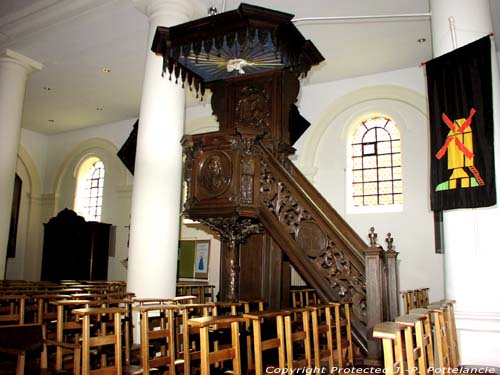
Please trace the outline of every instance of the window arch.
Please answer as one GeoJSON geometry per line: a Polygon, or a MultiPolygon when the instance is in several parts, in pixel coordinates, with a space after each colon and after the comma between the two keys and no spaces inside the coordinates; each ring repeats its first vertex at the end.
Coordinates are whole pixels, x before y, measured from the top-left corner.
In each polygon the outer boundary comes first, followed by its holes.
{"type": "Polygon", "coordinates": [[[75,199],[75,211],[82,216],[88,221],[101,221],[103,198],[103,194],[105,170],[103,162],[98,157],[92,156],[84,160],[79,167],[77,175],[77,181],[75,199]]]}
{"type": "Polygon", "coordinates": [[[387,116],[375,116],[364,119],[356,126],[351,138],[350,151],[351,156],[350,160],[351,164],[349,169],[351,173],[350,198],[351,203],[349,206],[355,209],[369,207],[386,209],[390,207],[402,209],[403,199],[401,144],[399,129],[395,122],[387,116]]]}

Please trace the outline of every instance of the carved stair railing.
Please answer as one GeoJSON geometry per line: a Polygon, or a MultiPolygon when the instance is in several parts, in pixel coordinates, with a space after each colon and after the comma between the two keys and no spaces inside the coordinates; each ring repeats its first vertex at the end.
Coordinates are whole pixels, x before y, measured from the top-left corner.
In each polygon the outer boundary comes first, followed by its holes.
{"type": "Polygon", "coordinates": [[[366,280],[365,269],[364,250],[367,246],[290,161],[286,161],[286,169],[265,146],[260,145],[261,154],[260,200],[261,206],[259,218],[264,226],[286,254],[297,271],[308,284],[315,289],[320,298],[325,301],[352,301],[353,312],[352,319],[356,341],[365,351],[368,339],[367,330],[366,280]]]}
{"type": "Polygon", "coordinates": [[[352,320],[354,339],[361,349],[374,359],[380,358],[380,346],[371,339],[371,329],[377,323],[384,320],[393,320],[398,314],[398,304],[399,300],[397,266],[396,258],[398,253],[393,249],[393,239],[389,233],[386,240],[387,252],[377,245],[374,228],[370,228],[370,244],[367,245],[296,167],[288,158],[282,158],[281,163],[265,145],[259,144],[261,156],[260,183],[260,211],[259,218],[264,227],[279,245],[299,274],[316,292],[325,301],[352,301],[352,320]]]}

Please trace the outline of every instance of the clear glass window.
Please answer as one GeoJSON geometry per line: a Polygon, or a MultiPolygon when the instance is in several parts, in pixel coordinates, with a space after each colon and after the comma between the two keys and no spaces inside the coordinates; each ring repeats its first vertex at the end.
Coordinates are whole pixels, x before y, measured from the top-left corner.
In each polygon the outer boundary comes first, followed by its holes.
{"type": "Polygon", "coordinates": [[[401,206],[403,201],[400,133],[397,126],[390,118],[383,116],[369,118],[361,122],[355,131],[351,140],[351,153],[352,161],[351,165],[352,187],[352,206],[357,207],[384,206],[401,206]]]}
{"type": "Polygon", "coordinates": [[[81,164],[77,178],[77,188],[75,202],[75,211],[82,216],[88,221],[101,221],[102,208],[103,202],[104,181],[105,171],[104,165],[102,161],[95,157],[90,157],[81,164]]]}

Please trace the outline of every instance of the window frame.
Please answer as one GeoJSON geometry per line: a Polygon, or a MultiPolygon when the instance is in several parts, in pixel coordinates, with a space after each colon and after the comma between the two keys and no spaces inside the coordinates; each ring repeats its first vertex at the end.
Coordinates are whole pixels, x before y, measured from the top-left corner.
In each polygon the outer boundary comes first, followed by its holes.
{"type": "MultiPolygon", "coordinates": [[[[351,130],[346,143],[347,159],[346,168],[346,209],[347,213],[370,213],[399,212],[403,211],[404,203],[404,184],[402,150],[401,128],[396,122],[393,117],[383,114],[372,114],[361,117],[351,126],[351,130]],[[364,178],[365,171],[375,170],[375,179],[369,183],[376,183],[376,191],[377,201],[380,202],[381,196],[386,196],[390,195],[393,203],[386,204],[362,205],[355,205],[355,183],[365,184],[364,178]],[[375,167],[363,167],[364,158],[369,156],[374,157],[375,163],[375,167]],[[391,183],[390,193],[383,194],[379,192],[380,184],[387,183],[391,183]],[[379,158],[386,155],[390,155],[390,166],[380,166],[379,162],[379,158]],[[384,142],[389,142],[389,152],[379,153],[379,146],[384,142]],[[390,168],[390,178],[380,179],[380,170],[390,168]],[[369,145],[374,144],[372,155],[364,154],[364,145],[369,145]],[[375,136],[373,141],[362,142],[370,131],[375,131],[375,136]],[[378,140],[377,136],[379,131],[376,129],[381,129],[387,132],[388,136],[384,139],[378,140]],[[355,170],[355,158],[360,158],[362,167],[355,170]],[[394,178],[394,168],[400,168],[399,178],[394,178]],[[378,126],[376,122],[381,120],[385,120],[384,127],[378,126]],[[394,191],[394,183],[399,181],[399,190],[394,191]],[[359,173],[361,173],[361,182],[355,182],[355,173],[359,179],[359,173]],[[395,195],[401,195],[401,202],[395,201],[395,195]],[[399,160],[399,164],[394,164],[394,156],[399,160]],[[395,142],[399,145],[399,149],[394,150],[394,146],[395,142]],[[355,153],[355,146],[358,146],[358,154],[355,153]],[[390,132],[390,128],[393,128],[397,133],[390,132]],[[367,123],[372,121],[375,123],[367,126],[367,123]],[[389,129],[385,129],[387,125],[391,125],[389,129]],[[359,131],[363,131],[360,136],[359,131]],[[361,140],[356,143],[357,139],[361,140]]],[[[370,194],[361,194],[362,200],[370,194]]]]}
{"type": "Polygon", "coordinates": [[[74,205],[74,209],[79,215],[84,217],[88,221],[92,221],[101,222],[102,218],[102,214],[104,197],[104,186],[106,170],[104,162],[99,156],[88,156],[82,161],[77,169],[76,178],[76,185],[74,205]],[[99,173],[99,176],[95,177],[95,172],[99,173]],[[100,164],[98,168],[95,168],[96,164],[100,164]],[[92,193],[94,190],[95,194],[92,193]]]}

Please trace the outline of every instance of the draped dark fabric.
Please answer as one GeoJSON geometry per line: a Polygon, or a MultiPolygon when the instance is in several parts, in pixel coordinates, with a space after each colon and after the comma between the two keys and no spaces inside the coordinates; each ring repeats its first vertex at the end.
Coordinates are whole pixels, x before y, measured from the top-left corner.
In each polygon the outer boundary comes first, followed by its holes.
{"type": "Polygon", "coordinates": [[[125,142],[117,153],[117,155],[131,173],[133,176],[134,174],[137,139],[138,132],[139,120],[138,120],[133,124],[133,129],[129,135],[129,136],[125,142]]]}
{"type": "Polygon", "coordinates": [[[429,106],[431,150],[431,210],[438,211],[461,208],[488,207],[496,204],[494,159],[491,55],[490,37],[486,36],[476,41],[427,62],[426,69],[429,106]]]}

